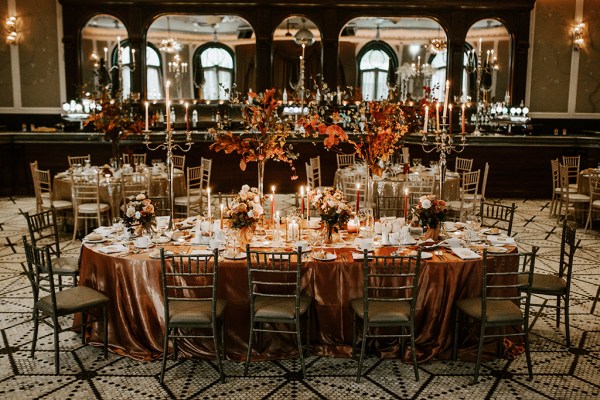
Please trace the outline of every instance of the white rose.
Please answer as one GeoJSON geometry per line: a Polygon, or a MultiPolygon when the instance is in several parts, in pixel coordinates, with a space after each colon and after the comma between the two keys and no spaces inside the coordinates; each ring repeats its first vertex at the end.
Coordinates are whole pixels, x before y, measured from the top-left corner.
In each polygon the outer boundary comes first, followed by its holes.
{"type": "Polygon", "coordinates": [[[146,197],[144,193],[141,193],[136,196],[136,200],[140,201],[145,199],[146,197]]]}
{"type": "Polygon", "coordinates": [[[430,200],[429,199],[425,199],[421,201],[421,205],[423,209],[427,209],[431,208],[432,204],[430,200]]]}
{"type": "Polygon", "coordinates": [[[254,216],[254,212],[253,210],[249,210],[247,214],[249,218],[253,218],[254,216]]]}
{"type": "Polygon", "coordinates": [[[259,203],[255,203],[253,207],[253,209],[256,213],[259,216],[263,214],[264,210],[261,204],[259,203]]]}
{"type": "Polygon", "coordinates": [[[128,207],[126,211],[126,216],[130,218],[134,215],[136,211],[135,212],[135,208],[131,207],[128,207]]]}
{"type": "Polygon", "coordinates": [[[138,211],[135,212],[135,217],[136,219],[140,219],[141,217],[141,213],[138,211]]]}
{"type": "Polygon", "coordinates": [[[246,184],[242,186],[241,191],[244,192],[248,192],[250,189],[249,185],[246,184]]]}

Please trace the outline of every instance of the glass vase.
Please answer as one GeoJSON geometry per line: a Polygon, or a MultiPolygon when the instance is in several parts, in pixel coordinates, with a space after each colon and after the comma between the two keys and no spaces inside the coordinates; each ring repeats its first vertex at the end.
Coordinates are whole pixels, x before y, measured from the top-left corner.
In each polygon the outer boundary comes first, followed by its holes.
{"type": "Polygon", "coordinates": [[[261,161],[257,161],[258,177],[258,184],[257,186],[259,197],[262,201],[264,193],[264,175],[265,161],[263,160],[261,161]]]}

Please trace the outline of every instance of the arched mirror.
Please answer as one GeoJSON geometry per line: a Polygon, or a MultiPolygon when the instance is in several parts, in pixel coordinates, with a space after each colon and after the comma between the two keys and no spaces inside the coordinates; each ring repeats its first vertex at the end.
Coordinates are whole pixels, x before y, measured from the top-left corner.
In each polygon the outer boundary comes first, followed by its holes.
{"type": "Polygon", "coordinates": [[[446,47],[447,40],[445,32],[438,22],[430,18],[394,17],[361,17],[349,21],[341,32],[339,40],[340,61],[338,81],[342,87],[346,87],[347,96],[355,100],[387,99],[391,97],[405,101],[419,99],[427,95],[439,99],[444,97],[447,64],[446,47]]]}
{"type": "Polygon", "coordinates": [[[98,97],[103,88],[110,90],[114,97],[121,88],[122,97],[127,98],[130,94],[131,70],[135,67],[131,63],[131,54],[127,38],[127,30],[120,20],[110,15],[102,14],[95,16],[89,20],[81,31],[82,82],[82,88],[84,92],[89,92],[98,97]],[[121,67],[122,73],[118,74],[121,67]]]}
{"type": "Polygon", "coordinates": [[[302,16],[292,16],[285,19],[275,30],[273,36],[273,53],[274,87],[284,89],[291,100],[291,96],[297,94],[302,85],[306,88],[316,90],[314,86],[322,81],[322,64],[321,60],[322,48],[320,31],[312,21],[302,16]]]}
{"type": "Polygon", "coordinates": [[[165,80],[171,81],[170,96],[176,99],[193,99],[206,102],[229,100],[232,90],[246,91],[254,86],[255,76],[255,35],[249,23],[240,17],[228,15],[165,15],[156,19],[147,31],[147,46],[153,50],[152,59],[148,56],[147,85],[148,99],[164,99],[165,80]]]}
{"type": "Polygon", "coordinates": [[[467,95],[467,101],[498,102],[506,102],[509,106],[511,102],[509,89],[510,85],[511,37],[507,29],[502,22],[494,19],[486,19],[477,22],[471,26],[467,33],[466,40],[466,47],[464,61],[464,68],[462,92],[467,95]],[[479,87],[479,98],[477,94],[477,87],[479,87]]]}

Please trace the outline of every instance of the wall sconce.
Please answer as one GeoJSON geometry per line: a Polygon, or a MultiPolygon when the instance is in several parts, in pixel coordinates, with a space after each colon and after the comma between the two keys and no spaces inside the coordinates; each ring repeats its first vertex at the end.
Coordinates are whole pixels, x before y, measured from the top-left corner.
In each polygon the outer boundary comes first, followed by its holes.
{"type": "Polygon", "coordinates": [[[583,38],[585,27],[585,23],[581,22],[573,27],[572,31],[573,41],[573,47],[575,51],[578,51],[583,47],[584,43],[584,38],[583,38]]]}
{"type": "Polygon", "coordinates": [[[8,44],[15,45],[17,44],[17,40],[18,36],[16,27],[16,23],[17,17],[15,16],[11,16],[6,18],[5,24],[7,32],[6,41],[8,44]]]}

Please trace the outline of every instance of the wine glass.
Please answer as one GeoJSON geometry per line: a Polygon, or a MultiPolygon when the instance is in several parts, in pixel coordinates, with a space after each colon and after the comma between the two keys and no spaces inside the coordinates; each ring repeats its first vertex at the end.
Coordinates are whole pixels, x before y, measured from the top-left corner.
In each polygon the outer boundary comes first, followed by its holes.
{"type": "Polygon", "coordinates": [[[418,167],[421,166],[422,163],[422,159],[420,158],[413,158],[413,165],[414,167],[418,167]]]}

